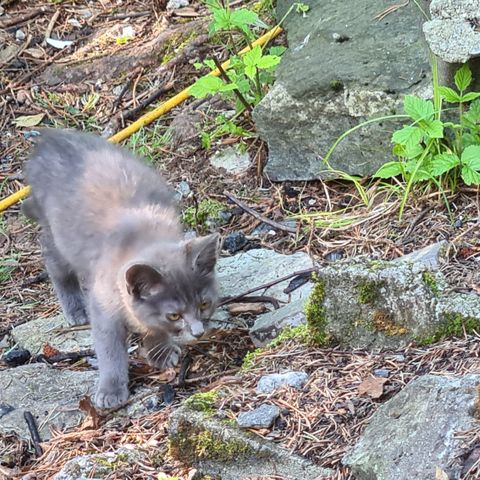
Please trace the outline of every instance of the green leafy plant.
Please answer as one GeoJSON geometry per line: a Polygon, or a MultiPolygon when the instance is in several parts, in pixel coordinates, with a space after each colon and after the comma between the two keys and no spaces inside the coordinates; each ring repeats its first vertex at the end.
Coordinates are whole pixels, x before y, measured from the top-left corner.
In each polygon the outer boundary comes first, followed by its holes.
{"type": "Polygon", "coordinates": [[[242,138],[249,138],[253,135],[245,129],[238,125],[231,119],[227,118],[226,114],[219,114],[215,119],[213,127],[205,129],[200,133],[200,138],[202,146],[206,150],[210,149],[216,139],[217,140],[225,135],[236,136],[242,138]]]}
{"type": "Polygon", "coordinates": [[[384,179],[400,176],[406,185],[401,212],[413,184],[419,182],[431,182],[442,191],[446,188],[456,191],[460,178],[466,185],[480,185],[480,99],[480,92],[466,92],[472,81],[472,74],[467,64],[456,72],[454,80],[457,90],[443,86],[437,87],[439,98],[449,103],[458,104],[458,123],[442,120],[442,106],[440,100],[436,109],[432,101],[413,96],[406,96],[404,100],[404,111],[413,122],[394,132],[392,139],[394,144],[393,151],[398,160],[386,163],[376,172],[375,177],[384,179]]]}
{"type": "MultiPolygon", "coordinates": [[[[254,37],[254,28],[268,28],[255,11],[246,8],[232,9],[229,0],[206,0],[206,5],[212,16],[212,21],[209,26],[209,31],[212,36],[221,35],[227,38],[227,47],[233,54],[230,63],[229,68],[225,71],[219,67],[219,61],[209,59],[195,65],[197,69],[207,67],[212,70],[219,68],[222,77],[207,76],[198,79],[190,89],[189,93],[197,98],[203,98],[210,95],[221,94],[230,99],[236,99],[236,108],[238,112],[249,109],[261,100],[266,91],[266,87],[273,82],[275,70],[285,49],[284,47],[274,47],[268,48],[251,44],[254,37]],[[244,44],[248,45],[250,49],[241,55],[233,53],[244,44]],[[235,42],[235,35],[240,35],[244,42],[235,42]]],[[[308,6],[300,2],[294,2],[280,23],[294,10],[303,14],[308,11],[308,6]]]]}

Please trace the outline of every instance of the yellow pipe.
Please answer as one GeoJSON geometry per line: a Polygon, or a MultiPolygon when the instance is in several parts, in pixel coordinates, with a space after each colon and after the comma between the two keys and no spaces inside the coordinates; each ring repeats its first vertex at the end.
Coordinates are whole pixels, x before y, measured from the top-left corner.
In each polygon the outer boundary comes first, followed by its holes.
{"type": "Polygon", "coordinates": [[[0,200],[0,212],[4,211],[12,205],[16,203],[20,200],[24,198],[28,195],[30,191],[30,187],[28,186],[27,186],[14,193],[2,200],[0,200]]]}
{"type": "MultiPolygon", "coordinates": [[[[180,92],[173,97],[161,104],[160,106],[144,115],[134,122],[108,139],[111,143],[118,143],[122,141],[145,126],[151,123],[162,115],[166,113],[184,101],[190,96],[189,91],[191,86],[180,92]]],[[[0,213],[28,195],[31,187],[27,186],[14,193],[0,201],[0,213]]],[[[252,47],[264,45],[277,36],[283,31],[281,27],[277,26],[252,43],[252,47]]],[[[207,75],[214,76],[220,76],[220,69],[215,69],[207,75]]],[[[223,69],[228,69],[230,65],[230,59],[221,64],[223,69]]],[[[240,55],[250,51],[250,45],[239,52],[240,55]]]]}

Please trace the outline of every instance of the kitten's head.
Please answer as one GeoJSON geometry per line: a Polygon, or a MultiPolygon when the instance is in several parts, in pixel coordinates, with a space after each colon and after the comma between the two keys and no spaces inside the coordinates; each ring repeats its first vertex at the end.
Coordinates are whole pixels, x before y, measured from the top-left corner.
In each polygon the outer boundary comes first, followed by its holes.
{"type": "Polygon", "coordinates": [[[192,344],[204,334],[207,321],[215,311],[217,300],[216,282],[214,270],[220,248],[220,237],[217,233],[208,236],[189,240],[181,243],[178,247],[163,254],[160,260],[151,264],[137,263],[127,266],[125,273],[125,279],[130,309],[144,331],[162,335],[168,343],[180,345],[192,344]]]}

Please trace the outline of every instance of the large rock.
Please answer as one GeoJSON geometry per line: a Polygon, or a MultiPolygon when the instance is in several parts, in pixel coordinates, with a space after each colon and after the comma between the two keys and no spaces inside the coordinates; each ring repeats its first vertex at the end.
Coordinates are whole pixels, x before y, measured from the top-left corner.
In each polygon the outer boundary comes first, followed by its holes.
{"type": "Polygon", "coordinates": [[[0,432],[7,433],[12,431],[25,439],[29,439],[30,435],[23,415],[25,410],[31,412],[36,421],[42,440],[50,439],[50,427],[54,426],[60,430],[77,425],[85,415],[79,409],[79,400],[85,395],[92,395],[97,374],[95,371],[74,371],[57,369],[44,364],[37,363],[0,371],[0,432]]]}
{"type": "Polygon", "coordinates": [[[440,273],[430,271],[431,261],[424,262],[425,258],[420,258],[418,262],[405,260],[393,262],[363,261],[358,260],[341,262],[321,268],[317,272],[318,279],[309,304],[306,309],[308,321],[316,328],[320,330],[324,338],[330,339],[346,347],[355,348],[367,348],[376,350],[396,348],[403,348],[413,341],[423,344],[428,344],[449,336],[462,336],[465,330],[469,333],[480,328],[480,300],[476,295],[456,294],[446,294],[445,281],[440,273]]]}
{"type": "MultiPolygon", "coordinates": [[[[427,50],[422,44],[421,23],[423,16],[413,1],[381,19],[375,18],[392,5],[391,0],[350,0],[342,1],[320,0],[304,0],[310,7],[306,17],[292,12],[285,21],[289,47],[277,71],[277,80],[273,87],[253,112],[259,134],[269,143],[269,157],[265,172],[273,181],[292,180],[338,177],[321,160],[340,135],[365,120],[399,112],[402,98],[406,94],[418,93],[427,96],[430,69],[427,50]]],[[[332,168],[352,174],[370,175],[389,159],[391,148],[391,134],[399,125],[390,121],[374,122],[351,134],[338,145],[329,162],[332,168]]],[[[292,0],[278,0],[278,17],[282,17],[292,4],[292,0]]]]}
{"type": "Polygon", "coordinates": [[[437,329],[439,322],[435,312],[436,298],[435,294],[425,282],[421,273],[416,272],[416,265],[407,263],[346,261],[319,269],[316,294],[312,297],[316,303],[314,323],[324,324],[326,335],[345,346],[356,348],[367,348],[376,349],[404,347],[414,339],[430,335],[437,329]]]}
{"type": "Polygon", "coordinates": [[[11,332],[12,343],[16,344],[20,347],[29,350],[32,355],[36,355],[42,352],[43,346],[48,344],[62,352],[70,352],[84,350],[93,348],[93,342],[89,328],[81,330],[68,324],[62,315],[48,318],[40,318],[15,327],[11,332]]]}
{"type": "Polygon", "coordinates": [[[217,476],[223,480],[233,480],[261,476],[269,477],[278,476],[292,480],[319,480],[323,478],[329,478],[332,472],[317,466],[305,459],[291,454],[287,451],[253,434],[246,433],[224,421],[216,419],[211,413],[198,412],[183,406],[172,414],[169,430],[170,444],[170,454],[176,459],[189,465],[193,465],[204,475],[217,476]]]}
{"type": "Polygon", "coordinates": [[[469,375],[462,378],[450,378],[427,375],[413,381],[392,399],[387,402],[374,414],[355,447],[343,458],[343,463],[351,467],[357,480],[430,480],[436,478],[437,467],[445,471],[450,479],[461,479],[461,440],[454,437],[457,433],[468,430],[475,426],[476,421],[472,415],[475,400],[478,392],[477,387],[480,383],[480,375],[469,375]]]}

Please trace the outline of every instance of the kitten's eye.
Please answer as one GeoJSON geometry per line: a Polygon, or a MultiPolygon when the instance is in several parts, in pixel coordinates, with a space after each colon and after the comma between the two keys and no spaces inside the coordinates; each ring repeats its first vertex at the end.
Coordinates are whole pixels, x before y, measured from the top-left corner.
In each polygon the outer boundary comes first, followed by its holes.
{"type": "Polygon", "coordinates": [[[199,307],[201,311],[207,310],[211,305],[211,302],[209,301],[203,301],[205,302],[201,303],[199,307]]]}
{"type": "Polygon", "coordinates": [[[180,319],[181,317],[181,315],[177,313],[171,313],[166,315],[167,319],[171,321],[176,321],[180,319]]]}

